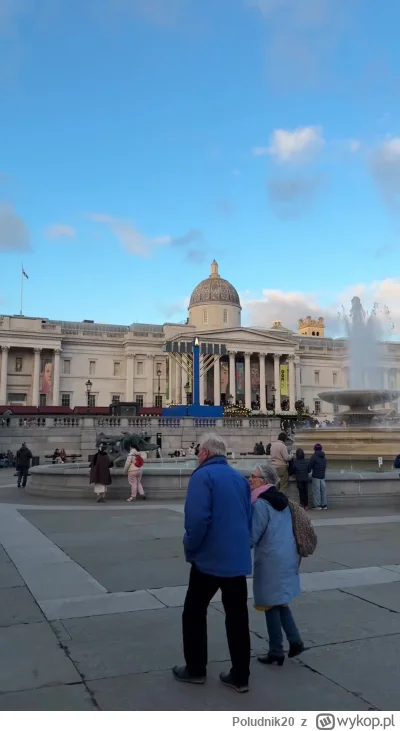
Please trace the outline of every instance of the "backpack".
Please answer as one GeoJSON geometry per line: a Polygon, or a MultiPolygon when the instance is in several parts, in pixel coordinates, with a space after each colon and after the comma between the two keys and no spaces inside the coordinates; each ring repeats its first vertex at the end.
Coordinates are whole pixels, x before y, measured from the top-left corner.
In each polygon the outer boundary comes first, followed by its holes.
{"type": "Polygon", "coordinates": [[[292,518],[293,531],[298,551],[300,557],[307,557],[313,554],[317,546],[317,536],[309,518],[303,508],[299,505],[289,500],[289,506],[292,518]]]}
{"type": "Polygon", "coordinates": [[[137,455],[135,458],[135,465],[137,468],[141,468],[144,464],[144,461],[141,455],[137,455]]]}

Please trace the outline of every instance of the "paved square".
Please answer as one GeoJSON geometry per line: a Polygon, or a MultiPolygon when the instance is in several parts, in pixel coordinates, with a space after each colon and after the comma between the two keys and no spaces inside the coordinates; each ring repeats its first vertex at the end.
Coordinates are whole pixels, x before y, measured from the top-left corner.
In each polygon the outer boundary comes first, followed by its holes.
{"type": "Polygon", "coordinates": [[[267,711],[400,709],[398,682],[400,666],[400,509],[347,508],[312,514],[320,542],[315,555],[301,564],[303,594],[292,606],[307,649],[300,659],[286,661],[282,668],[260,666],[255,656],[267,650],[265,616],[253,609],[251,577],[248,581],[252,650],[251,691],[242,697],[219,685],[218,674],[230,667],[220,595],[215,597],[209,611],[209,674],[205,687],[182,686],[172,679],[171,666],[182,661],[181,615],[189,571],[182,554],[183,505],[151,504],[70,505],[26,498],[16,489],[2,488],[0,496],[0,644],[0,710],[262,710],[267,711]]]}

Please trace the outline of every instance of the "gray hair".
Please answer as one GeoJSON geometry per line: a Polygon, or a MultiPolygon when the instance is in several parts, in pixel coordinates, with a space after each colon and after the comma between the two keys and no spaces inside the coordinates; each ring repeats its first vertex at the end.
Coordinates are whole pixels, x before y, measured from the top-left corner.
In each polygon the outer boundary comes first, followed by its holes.
{"type": "Polygon", "coordinates": [[[258,471],[260,476],[264,479],[266,484],[277,485],[279,482],[279,478],[278,474],[275,469],[269,461],[264,461],[266,462],[256,464],[252,472],[256,470],[258,471]]]}
{"type": "Polygon", "coordinates": [[[210,433],[204,435],[201,440],[199,449],[204,449],[208,452],[210,456],[227,456],[227,446],[225,442],[218,434],[214,433],[210,433]]]}

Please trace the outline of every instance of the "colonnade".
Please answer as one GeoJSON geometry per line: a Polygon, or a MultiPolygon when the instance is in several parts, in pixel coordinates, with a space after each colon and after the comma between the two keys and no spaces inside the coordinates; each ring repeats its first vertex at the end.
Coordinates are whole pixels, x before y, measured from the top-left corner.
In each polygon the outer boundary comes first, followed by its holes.
{"type": "MultiPolygon", "coordinates": [[[[238,400],[242,400],[247,408],[250,410],[254,394],[252,390],[252,378],[251,369],[256,355],[258,362],[259,385],[257,389],[260,402],[260,411],[267,412],[267,395],[269,403],[275,399],[276,409],[280,408],[281,398],[289,398],[289,410],[294,410],[296,400],[300,398],[300,371],[294,355],[290,354],[260,352],[254,353],[247,351],[232,351],[228,353],[229,386],[224,398],[231,397],[234,403],[238,400]],[[288,395],[281,394],[281,365],[288,366],[288,395]],[[239,362],[244,364],[244,390],[239,393],[237,381],[237,366],[239,362]],[[266,359],[272,357],[273,361],[273,368],[272,377],[268,372],[266,359]]],[[[189,370],[185,356],[178,356],[174,358],[170,356],[169,361],[169,400],[175,403],[185,404],[187,393],[191,388],[189,370]]],[[[206,399],[212,398],[214,404],[221,404],[221,366],[222,362],[220,356],[214,356],[211,366],[213,373],[213,384],[211,393],[208,384],[208,373],[201,366],[200,389],[200,403],[203,404],[206,399]]],[[[208,356],[208,365],[212,357],[208,356]]],[[[206,356],[202,356],[203,363],[206,356]]]]}

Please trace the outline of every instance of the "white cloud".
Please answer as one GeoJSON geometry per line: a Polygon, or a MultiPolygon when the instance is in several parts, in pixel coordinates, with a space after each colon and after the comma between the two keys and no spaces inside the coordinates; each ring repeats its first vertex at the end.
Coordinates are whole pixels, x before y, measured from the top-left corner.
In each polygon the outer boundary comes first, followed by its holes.
{"type": "Polygon", "coordinates": [[[371,173],[375,182],[383,197],[385,202],[392,211],[396,212],[400,212],[400,137],[393,137],[384,141],[373,150],[370,156],[369,162],[371,173]]]}
{"type": "Polygon", "coordinates": [[[53,224],[46,229],[46,235],[48,239],[53,240],[57,240],[65,238],[74,238],[76,235],[76,230],[71,226],[67,224],[53,224]]]}
{"type": "Polygon", "coordinates": [[[271,137],[269,148],[255,148],[254,154],[269,154],[281,163],[287,163],[300,161],[307,162],[314,158],[321,150],[325,143],[321,126],[310,126],[306,127],[300,127],[294,130],[275,129],[271,137]]]}
{"type": "Polygon", "coordinates": [[[102,224],[106,225],[114,236],[128,252],[136,256],[143,258],[152,257],[157,246],[184,247],[193,244],[197,244],[200,246],[203,237],[202,232],[196,229],[192,229],[181,235],[176,236],[166,235],[152,238],[140,232],[131,221],[124,219],[117,218],[106,213],[94,213],[89,215],[89,219],[96,223],[102,224]]]}
{"type": "Polygon", "coordinates": [[[390,278],[383,280],[379,280],[364,284],[357,283],[348,287],[337,295],[329,306],[320,303],[320,294],[266,289],[262,291],[261,296],[249,295],[242,297],[242,304],[245,316],[251,326],[271,327],[274,320],[280,320],[284,326],[297,332],[299,318],[303,318],[309,315],[313,317],[325,317],[326,335],[337,336],[345,334],[339,314],[344,306],[345,311],[349,311],[352,297],[359,296],[366,310],[370,312],[376,302],[378,306],[378,312],[381,316],[385,336],[400,335],[400,278],[390,278]]]}
{"type": "Polygon", "coordinates": [[[24,221],[14,209],[12,205],[4,203],[0,203],[0,252],[21,251],[26,251],[30,249],[30,236],[29,231],[24,221]]]}
{"type": "Polygon", "coordinates": [[[350,139],[348,142],[348,148],[350,152],[354,154],[360,151],[361,147],[361,143],[360,140],[356,139],[350,139]]]}

